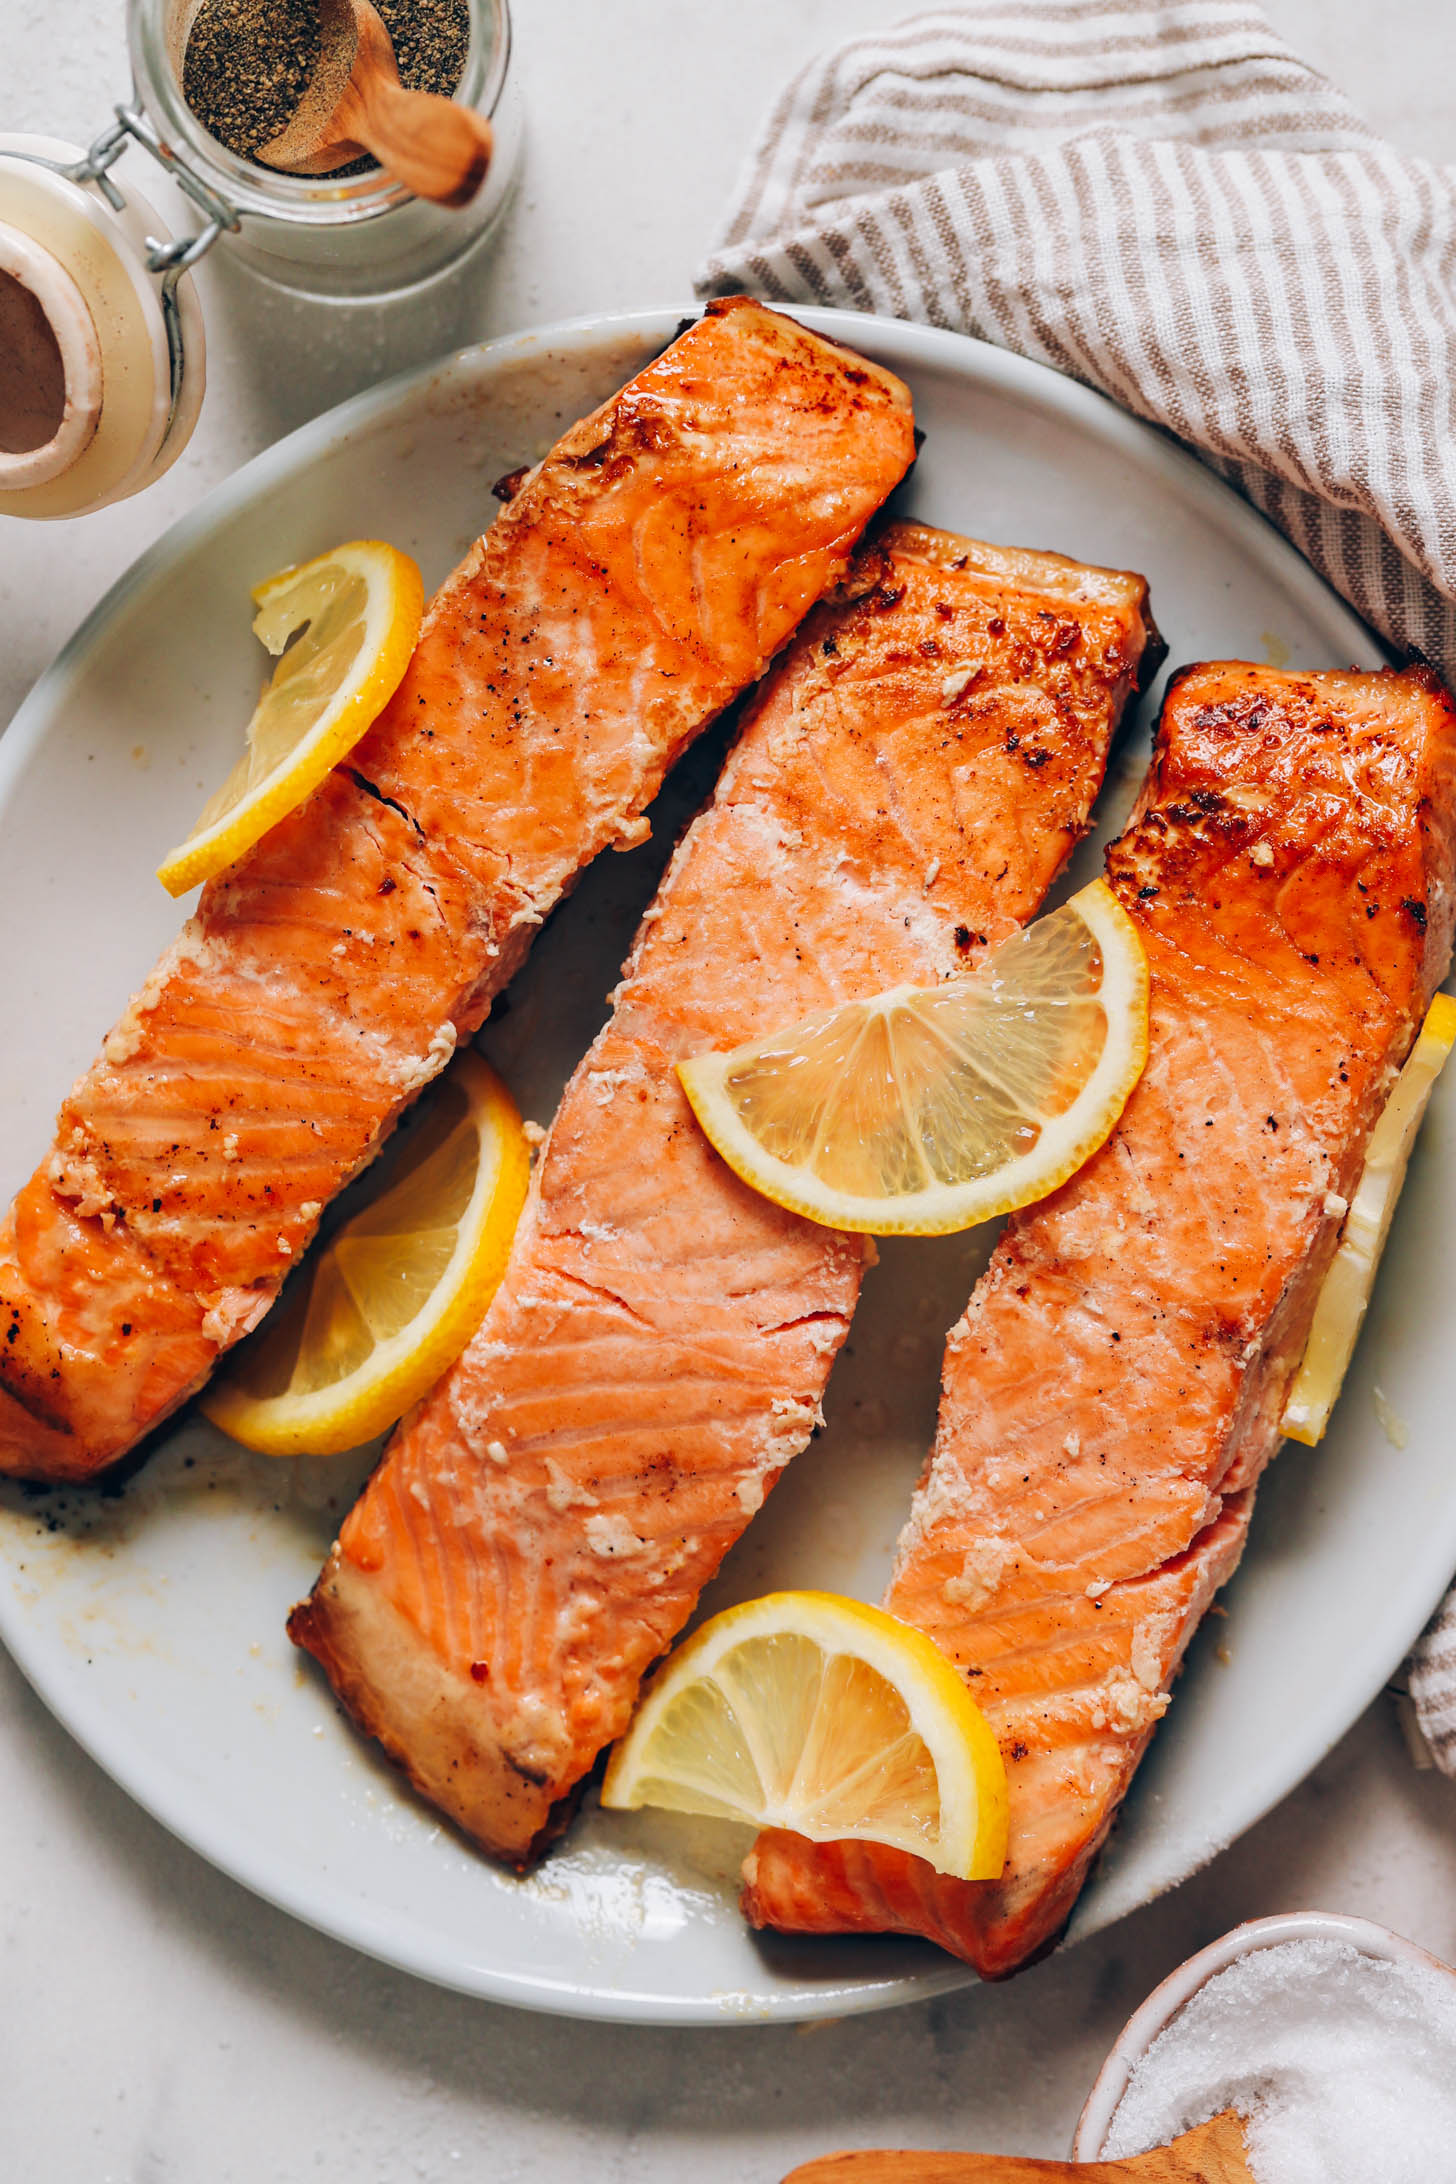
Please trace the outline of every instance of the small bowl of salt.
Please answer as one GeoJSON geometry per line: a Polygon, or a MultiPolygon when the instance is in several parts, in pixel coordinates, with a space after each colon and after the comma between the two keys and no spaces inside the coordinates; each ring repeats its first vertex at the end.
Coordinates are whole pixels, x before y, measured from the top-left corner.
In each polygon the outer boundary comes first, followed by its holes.
{"type": "Polygon", "coordinates": [[[1242,1925],[1178,1967],[1129,2021],[1092,2089],[1077,2128],[1072,2157],[1079,2162],[1126,2157],[1158,2146],[1229,2108],[1244,2118],[1249,2166],[1257,2184],[1427,2184],[1456,2175],[1456,1970],[1384,1928],[1356,1918],[1312,1912],[1278,1916],[1242,1925]]]}

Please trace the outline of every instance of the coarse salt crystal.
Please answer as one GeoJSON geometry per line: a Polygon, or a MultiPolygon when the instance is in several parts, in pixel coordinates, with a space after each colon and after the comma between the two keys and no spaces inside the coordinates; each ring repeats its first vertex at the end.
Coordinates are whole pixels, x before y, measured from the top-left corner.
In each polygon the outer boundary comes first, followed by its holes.
{"type": "Polygon", "coordinates": [[[1254,1950],[1209,1980],[1165,2028],[1136,2067],[1101,2150],[1102,2159],[1122,2158],[1161,2145],[1228,2108],[1245,2117],[1249,2166],[1257,2184],[1429,2184],[1451,2175],[1456,2136],[1456,1980],[1420,1965],[1377,1959],[1345,1942],[1307,1939],[1254,1950]]]}

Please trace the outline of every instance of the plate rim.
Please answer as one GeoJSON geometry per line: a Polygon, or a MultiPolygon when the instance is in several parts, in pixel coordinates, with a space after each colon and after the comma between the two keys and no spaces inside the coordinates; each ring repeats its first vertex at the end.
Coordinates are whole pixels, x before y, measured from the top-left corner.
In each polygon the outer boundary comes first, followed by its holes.
{"type": "MultiPolygon", "coordinates": [[[[0,1587],[0,1638],[48,1711],[120,1788],[179,1840],[232,1880],[330,1938],[431,1983],[482,1999],[580,2018],[674,2026],[780,2022],[862,2013],[930,1998],[974,1982],[972,1968],[949,1958],[913,1972],[806,1985],[802,1991],[683,1998],[454,1960],[411,1938],[402,1918],[356,1903],[310,1904],[306,1887],[291,1887],[266,1858],[254,1861],[245,1842],[219,1836],[208,1807],[177,1772],[163,1776],[130,1758],[125,1732],[111,1733],[105,1712],[58,1672],[12,1589],[0,1587]]],[[[390,377],[301,425],[217,483],[136,558],[89,612],[27,694],[0,739],[0,810],[7,806],[64,705],[69,687],[89,654],[139,594],[173,570],[271,485],[342,448],[353,435],[384,422],[423,387],[540,353],[583,352],[635,337],[666,343],[679,323],[704,309],[698,302],[578,315],[452,351],[390,377]]],[[[897,369],[942,365],[966,382],[1054,412],[1148,473],[1160,476],[1236,544],[1242,535],[1263,560],[1272,555],[1292,596],[1321,624],[1344,631],[1349,661],[1372,667],[1389,659],[1382,642],[1267,517],[1179,442],[1087,385],[1047,365],[962,333],[864,313],[773,304],[809,327],[854,348],[867,346],[897,369]]],[[[1353,1713],[1348,1688],[1288,1740],[1282,1765],[1269,1770],[1241,1832],[1254,1825],[1319,1763],[1377,1693],[1425,1621],[1391,1605],[1382,1625],[1390,1656],[1353,1713]]],[[[1209,1839],[1156,1893],[1178,1886],[1227,1846],[1209,1839]]],[[[1070,1929],[1070,1941],[1088,1939],[1134,1907],[1127,1905],[1070,1929]]],[[[1440,1591],[1449,1579],[1450,1555],[1443,1549],[1441,1565],[1440,1591]]]]}

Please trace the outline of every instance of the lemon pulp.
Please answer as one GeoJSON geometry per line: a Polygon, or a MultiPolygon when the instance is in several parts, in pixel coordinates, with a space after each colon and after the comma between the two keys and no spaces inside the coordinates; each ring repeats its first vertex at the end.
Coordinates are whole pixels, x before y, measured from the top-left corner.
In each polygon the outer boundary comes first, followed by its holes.
{"type": "Polygon", "coordinates": [[[242,1444],[271,1455],[335,1453],[355,1446],[389,1427],[451,1364],[478,1325],[504,1270],[529,1178],[529,1149],[518,1112],[502,1082],[479,1056],[467,1050],[422,1101],[366,1177],[367,1200],[304,1260],[261,1329],[240,1346],[201,1399],[205,1415],[242,1444]]]}
{"type": "Polygon", "coordinates": [[[608,1766],[601,1802],[616,1809],[652,1805],[794,1830],[814,1841],[857,1838],[903,1849],[960,1878],[993,1878],[1005,1864],[1007,1815],[1005,1770],[995,1739],[953,1665],[928,1637],[877,1608],[841,1596],[809,1591],[776,1593],[725,1611],[698,1630],[660,1670],[608,1766]]]}
{"type": "Polygon", "coordinates": [[[1146,1061],[1148,972],[1137,929],[1104,881],[1096,881],[1060,908],[993,949],[974,971],[930,989],[905,986],[817,1014],[781,1032],[721,1054],[698,1055],[678,1066],[681,1081],[706,1135],[743,1180],[778,1203],[825,1225],[875,1233],[936,1233],[959,1229],[1033,1201],[1065,1181],[1110,1134],[1146,1061]]]}
{"type": "Polygon", "coordinates": [[[187,840],[164,860],[157,875],[174,896],[223,870],[316,789],[367,730],[397,688],[417,642],[423,607],[421,576],[413,560],[380,541],[353,541],[272,578],[255,590],[254,632],[277,663],[247,726],[245,752],[203,810],[187,840]]]}

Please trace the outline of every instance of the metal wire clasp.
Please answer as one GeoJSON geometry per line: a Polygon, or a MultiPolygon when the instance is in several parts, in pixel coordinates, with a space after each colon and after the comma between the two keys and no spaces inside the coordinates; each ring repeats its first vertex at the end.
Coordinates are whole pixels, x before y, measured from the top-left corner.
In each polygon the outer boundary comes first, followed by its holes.
{"type": "Polygon", "coordinates": [[[116,104],[114,121],[98,135],[81,158],[67,164],[33,152],[6,151],[4,157],[37,164],[79,184],[94,185],[114,211],[125,210],[127,198],[109,171],[134,140],[165,170],[179,189],[207,215],[205,225],[192,236],[167,240],[150,236],[144,238],[147,270],[160,276],[160,300],[168,348],[170,404],[166,430],[170,431],[181,395],[184,360],[183,337],[176,291],[181,279],[211,248],[222,233],[239,231],[242,216],[237,208],[197,174],[163,142],[138,104],[116,104]]]}

